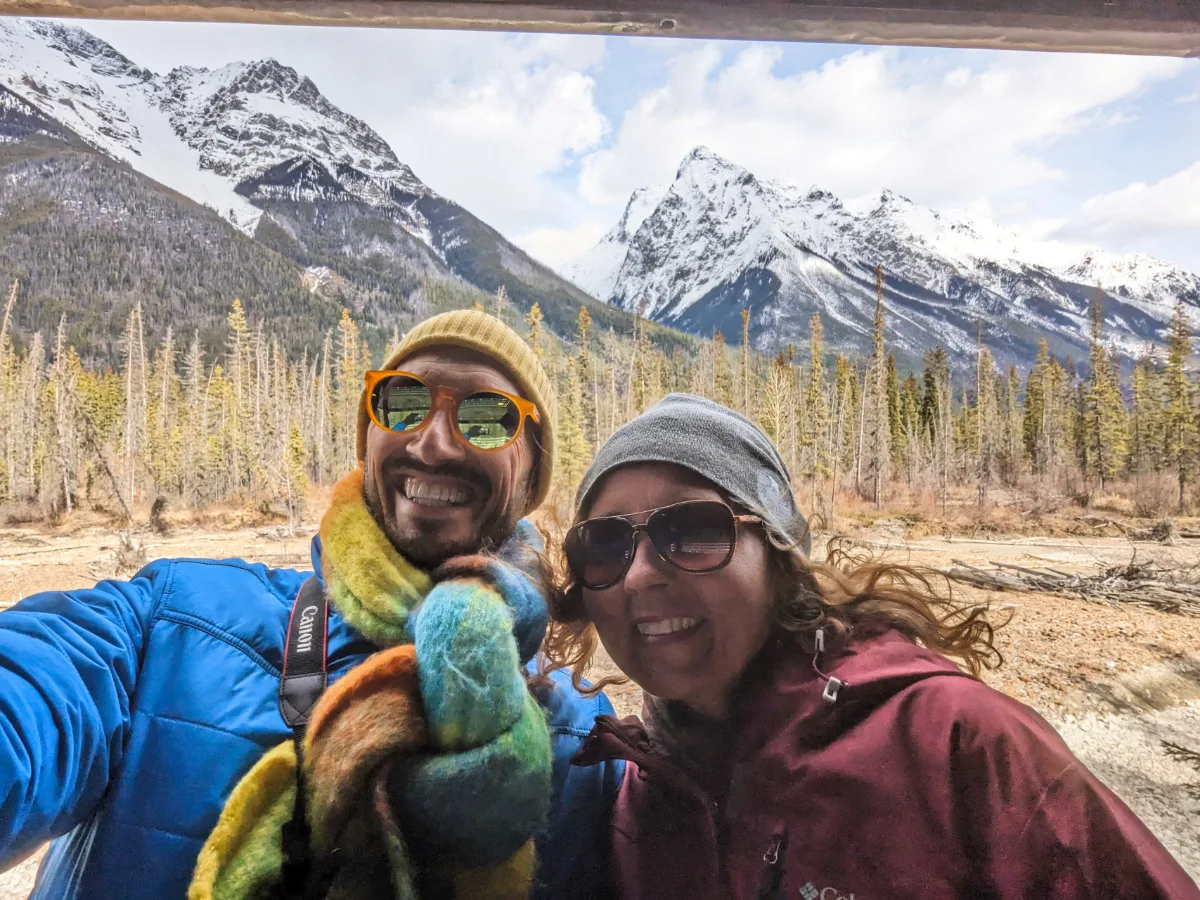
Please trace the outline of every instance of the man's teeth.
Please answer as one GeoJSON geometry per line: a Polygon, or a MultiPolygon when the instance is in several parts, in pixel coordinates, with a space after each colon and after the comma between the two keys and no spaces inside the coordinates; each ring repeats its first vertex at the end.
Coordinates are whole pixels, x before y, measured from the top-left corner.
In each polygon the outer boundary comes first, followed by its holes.
{"type": "Polygon", "coordinates": [[[434,484],[415,478],[406,478],[403,485],[403,496],[416,504],[426,506],[455,506],[465,504],[469,498],[467,491],[457,487],[434,484]]]}
{"type": "Polygon", "coordinates": [[[686,617],[665,619],[656,621],[639,623],[637,627],[641,634],[647,636],[659,636],[673,633],[694,627],[699,624],[701,620],[697,618],[686,617]]]}

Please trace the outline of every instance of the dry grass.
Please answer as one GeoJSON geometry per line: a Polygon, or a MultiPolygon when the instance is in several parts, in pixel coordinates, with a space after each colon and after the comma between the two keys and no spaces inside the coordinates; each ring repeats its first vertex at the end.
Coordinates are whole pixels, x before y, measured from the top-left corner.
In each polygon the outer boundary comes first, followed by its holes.
{"type": "MultiPolygon", "coordinates": [[[[1080,503],[1081,496],[1068,484],[1056,486],[1028,478],[1013,487],[993,487],[982,502],[974,486],[954,486],[947,491],[944,504],[940,492],[903,485],[890,486],[880,507],[851,489],[839,491],[835,506],[836,515],[827,518],[826,528],[836,533],[853,534],[863,530],[886,531],[911,539],[929,536],[1002,537],[1035,536],[1063,537],[1078,536],[1119,536],[1149,529],[1171,511],[1175,495],[1169,495],[1174,486],[1169,476],[1146,477],[1138,483],[1113,484],[1105,493],[1088,496],[1088,506],[1080,503]]],[[[1173,516],[1177,528],[1193,528],[1200,524],[1200,516],[1173,516]]],[[[810,497],[810,485],[802,482],[795,487],[798,497],[810,497]]]]}

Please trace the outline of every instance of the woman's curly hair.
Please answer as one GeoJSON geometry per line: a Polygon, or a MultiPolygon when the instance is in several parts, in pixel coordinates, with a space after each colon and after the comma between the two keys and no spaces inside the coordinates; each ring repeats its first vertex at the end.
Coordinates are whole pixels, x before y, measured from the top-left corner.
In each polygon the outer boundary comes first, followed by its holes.
{"type": "MultiPolygon", "coordinates": [[[[990,622],[988,603],[961,604],[955,600],[949,579],[932,569],[873,559],[867,552],[839,538],[831,541],[824,562],[813,562],[787,540],[764,524],[770,546],[765,576],[775,585],[774,628],[794,635],[798,649],[813,652],[817,628],[837,636],[894,629],[933,651],[957,660],[973,675],[999,667],[1004,659],[994,643],[995,631],[1008,622],[990,622]]],[[[552,559],[556,578],[549,605],[550,623],[542,649],[541,671],[568,669],[577,690],[591,695],[608,686],[629,681],[625,676],[605,676],[588,688],[582,682],[600,643],[596,629],[587,617],[581,587],[572,578],[559,542],[554,540],[552,559]]]]}

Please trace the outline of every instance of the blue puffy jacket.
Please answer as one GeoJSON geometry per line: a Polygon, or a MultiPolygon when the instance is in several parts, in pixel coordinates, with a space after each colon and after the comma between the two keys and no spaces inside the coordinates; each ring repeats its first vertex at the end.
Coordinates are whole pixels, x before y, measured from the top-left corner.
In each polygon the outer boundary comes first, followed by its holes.
{"type": "MultiPolygon", "coordinates": [[[[106,581],[86,590],[35,594],[0,615],[0,869],[54,836],[32,897],[38,900],[173,900],[184,897],[199,850],[214,825],[230,791],[266,750],[291,736],[276,707],[284,638],[290,608],[308,573],[231,560],[157,560],[128,582],[106,581]]],[[[588,733],[595,717],[613,711],[605,697],[582,698],[559,673],[552,687],[541,692],[554,742],[554,798],[546,831],[538,837],[539,875],[535,898],[603,897],[607,894],[608,813],[622,773],[618,768],[572,768],[568,761],[588,733]]],[[[335,680],[376,649],[331,609],[327,654],[330,680],[335,680]]]]}

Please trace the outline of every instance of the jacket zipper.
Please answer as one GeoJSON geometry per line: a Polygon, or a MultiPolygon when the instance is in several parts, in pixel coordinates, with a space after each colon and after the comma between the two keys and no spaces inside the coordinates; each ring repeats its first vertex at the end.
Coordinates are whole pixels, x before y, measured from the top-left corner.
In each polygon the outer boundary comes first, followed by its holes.
{"type": "Polygon", "coordinates": [[[763,856],[764,868],[757,895],[757,900],[779,900],[784,871],[784,867],[780,859],[787,847],[787,832],[785,828],[782,832],[772,836],[770,844],[763,856]]]}

